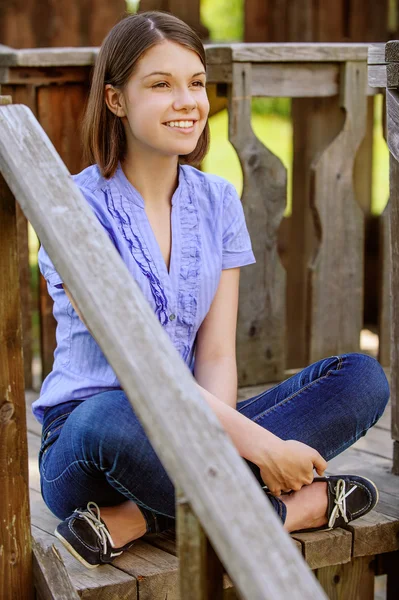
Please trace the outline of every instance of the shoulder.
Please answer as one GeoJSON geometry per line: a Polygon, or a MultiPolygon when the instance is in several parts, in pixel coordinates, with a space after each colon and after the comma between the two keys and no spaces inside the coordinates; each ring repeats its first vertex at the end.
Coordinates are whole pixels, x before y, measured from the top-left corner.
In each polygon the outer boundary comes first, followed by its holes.
{"type": "Polygon", "coordinates": [[[107,180],[102,176],[98,165],[94,164],[81,171],[81,172],[72,176],[72,178],[75,183],[82,191],[86,191],[95,195],[95,194],[102,189],[107,182],[107,180]]]}
{"type": "Polygon", "coordinates": [[[218,200],[222,201],[225,196],[235,192],[234,186],[224,178],[214,174],[206,173],[188,165],[182,165],[181,167],[187,182],[194,188],[197,193],[203,194],[212,200],[218,200]]]}

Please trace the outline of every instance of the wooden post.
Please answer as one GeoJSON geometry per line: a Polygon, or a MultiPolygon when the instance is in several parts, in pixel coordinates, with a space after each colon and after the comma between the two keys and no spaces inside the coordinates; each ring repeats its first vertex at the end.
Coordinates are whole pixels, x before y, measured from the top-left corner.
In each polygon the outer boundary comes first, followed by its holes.
{"type": "Polygon", "coordinates": [[[224,568],[208,539],[199,521],[181,490],[176,490],[176,517],[177,521],[176,536],[179,564],[180,597],[192,600],[223,600],[223,578],[224,568]]]}
{"type": "MultiPolygon", "coordinates": [[[[1,492],[0,513],[0,598],[14,600],[33,599],[32,574],[32,561],[30,523],[28,474],[28,458],[22,348],[22,329],[19,284],[19,263],[17,245],[17,223],[15,199],[8,186],[0,174],[0,365],[0,488],[1,492]]],[[[0,105],[11,103],[11,98],[2,96],[0,100],[0,105]]]]}
{"type": "Polygon", "coordinates": [[[390,229],[391,251],[391,390],[392,406],[391,431],[394,442],[393,463],[393,472],[399,476],[399,401],[398,397],[399,391],[399,246],[398,242],[399,222],[399,92],[394,81],[399,73],[399,41],[387,43],[385,54],[387,65],[387,139],[390,152],[390,229]]]}

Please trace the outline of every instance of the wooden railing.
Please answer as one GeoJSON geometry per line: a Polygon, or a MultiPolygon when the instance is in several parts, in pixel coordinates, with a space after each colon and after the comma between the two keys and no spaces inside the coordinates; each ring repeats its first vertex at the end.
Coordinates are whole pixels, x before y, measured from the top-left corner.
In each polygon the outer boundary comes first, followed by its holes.
{"type": "MultiPolygon", "coordinates": [[[[366,218],[370,211],[370,164],[373,96],[382,90],[366,84],[368,44],[235,44],[207,46],[209,93],[213,111],[228,104],[229,136],[241,162],[244,177],[243,204],[257,262],[242,271],[237,348],[240,386],[282,380],[287,368],[298,368],[327,355],[359,350],[360,331],[363,325],[364,231],[366,218]],[[253,133],[250,120],[251,98],[257,96],[291,97],[294,135],[292,215],[283,217],[287,199],[286,167],[253,133]]],[[[83,166],[78,131],[89,85],[90,71],[97,53],[95,48],[12,51],[4,47],[0,54],[0,80],[3,92],[32,109],[71,172],[78,172],[83,166]]],[[[379,300],[379,358],[384,366],[389,366],[389,332],[388,247],[386,236],[387,216],[381,216],[380,268],[375,286],[379,300]]],[[[44,375],[51,369],[55,341],[51,302],[41,277],[40,305],[42,362],[44,375]]],[[[30,386],[29,287],[27,281],[26,224],[19,218],[20,268],[24,302],[25,378],[30,386]]]]}
{"type": "Polygon", "coordinates": [[[399,41],[390,41],[386,45],[380,44],[375,46],[371,49],[369,59],[369,80],[371,85],[386,88],[387,126],[387,137],[390,154],[390,198],[386,213],[385,231],[386,245],[391,254],[387,259],[387,265],[391,264],[391,268],[386,268],[385,277],[391,290],[389,309],[391,321],[391,389],[392,409],[391,430],[394,443],[393,470],[395,474],[399,476],[399,267],[399,248],[398,244],[399,226],[399,41]]]}
{"type": "MultiPolygon", "coordinates": [[[[239,455],[213,412],[198,392],[190,372],[182,361],[111,242],[72,180],[65,166],[30,110],[21,104],[0,106],[0,273],[2,277],[0,292],[0,363],[1,367],[0,392],[0,480],[2,484],[2,501],[0,505],[0,598],[32,599],[27,469],[26,427],[24,407],[19,305],[17,241],[15,199],[31,223],[77,303],[87,324],[119,379],[153,446],[177,488],[177,527],[180,552],[181,598],[216,600],[223,597],[221,561],[232,579],[241,598],[250,600],[284,598],[321,600],[325,595],[286,533],[259,485],[239,455]],[[211,543],[204,545],[205,533],[211,543]]],[[[53,582],[40,567],[45,555],[36,551],[36,582],[45,581],[46,598],[62,597],[53,595],[53,582]]]]}

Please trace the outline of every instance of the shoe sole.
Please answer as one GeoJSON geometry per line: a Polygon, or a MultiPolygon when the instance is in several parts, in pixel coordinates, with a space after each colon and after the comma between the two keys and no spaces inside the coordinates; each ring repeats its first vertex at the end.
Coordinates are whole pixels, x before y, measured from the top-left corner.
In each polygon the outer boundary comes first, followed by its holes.
{"type": "Polygon", "coordinates": [[[71,545],[56,529],[54,532],[55,536],[59,539],[64,546],[69,552],[71,554],[82,564],[88,569],[92,569],[96,568],[100,566],[100,564],[93,565],[87,562],[71,545]]]}

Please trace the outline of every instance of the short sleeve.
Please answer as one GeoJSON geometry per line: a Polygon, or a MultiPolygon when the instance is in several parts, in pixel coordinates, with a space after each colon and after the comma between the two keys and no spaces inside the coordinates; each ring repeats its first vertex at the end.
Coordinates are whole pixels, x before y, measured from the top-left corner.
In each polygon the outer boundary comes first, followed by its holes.
{"type": "Polygon", "coordinates": [[[49,256],[45,250],[43,246],[41,246],[38,253],[38,260],[39,268],[43,276],[51,287],[62,287],[63,282],[60,276],[56,270],[49,256]]]}
{"type": "Polygon", "coordinates": [[[245,217],[241,201],[234,187],[230,184],[225,191],[223,211],[223,246],[222,269],[226,269],[245,266],[256,262],[252,249],[250,237],[246,226],[245,217]]]}

